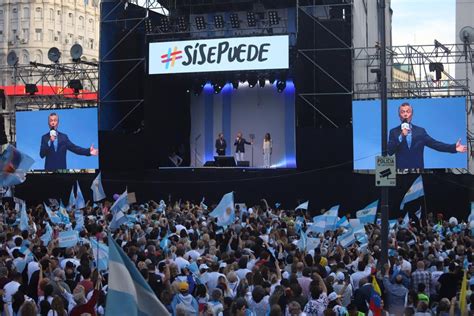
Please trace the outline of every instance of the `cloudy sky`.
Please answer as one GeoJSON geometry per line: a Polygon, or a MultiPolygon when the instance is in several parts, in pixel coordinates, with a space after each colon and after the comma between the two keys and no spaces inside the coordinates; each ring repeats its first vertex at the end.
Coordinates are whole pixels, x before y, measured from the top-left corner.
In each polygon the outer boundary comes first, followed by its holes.
{"type": "Polygon", "coordinates": [[[435,39],[444,44],[451,44],[455,43],[455,0],[392,0],[391,7],[393,11],[392,28],[393,46],[411,44],[413,45],[433,44],[435,39]]]}

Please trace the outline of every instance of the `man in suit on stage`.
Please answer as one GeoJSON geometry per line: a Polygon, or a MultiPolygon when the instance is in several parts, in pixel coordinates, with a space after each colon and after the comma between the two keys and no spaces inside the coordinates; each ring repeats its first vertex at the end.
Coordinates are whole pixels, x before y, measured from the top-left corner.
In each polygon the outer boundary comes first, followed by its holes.
{"type": "Polygon", "coordinates": [[[235,157],[236,161],[243,161],[244,159],[245,148],[245,144],[250,145],[254,143],[250,142],[249,142],[245,140],[246,139],[242,137],[242,133],[240,131],[237,135],[236,139],[234,143],[234,146],[236,146],[235,153],[235,157]]]}
{"type": "Polygon", "coordinates": [[[76,145],[71,142],[66,134],[58,132],[59,119],[57,113],[51,113],[48,117],[49,132],[42,136],[41,140],[40,155],[41,158],[45,158],[45,170],[52,171],[60,169],[66,169],[66,154],[68,150],[78,155],[89,156],[98,156],[98,149],[94,148],[93,143],[90,148],[83,148],[76,145]]]}
{"type": "Polygon", "coordinates": [[[461,144],[460,138],[455,144],[447,144],[436,140],[429,136],[424,128],[412,124],[413,112],[412,106],[408,103],[402,103],[399,108],[399,116],[402,124],[390,130],[388,145],[388,154],[391,155],[395,154],[396,160],[397,168],[402,169],[413,169],[417,168],[422,169],[424,168],[424,147],[426,146],[440,152],[457,153],[464,153],[467,151],[467,147],[461,144]]]}
{"type": "Polygon", "coordinates": [[[226,146],[227,146],[223,133],[219,133],[215,143],[216,152],[218,156],[225,156],[226,152],[226,146]]]}

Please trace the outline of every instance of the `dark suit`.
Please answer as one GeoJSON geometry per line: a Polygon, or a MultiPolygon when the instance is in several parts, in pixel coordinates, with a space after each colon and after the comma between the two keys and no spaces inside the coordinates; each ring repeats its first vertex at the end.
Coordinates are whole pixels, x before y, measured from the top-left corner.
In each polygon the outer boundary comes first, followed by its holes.
{"type": "Polygon", "coordinates": [[[411,145],[409,149],[406,137],[402,137],[400,142],[399,137],[401,133],[401,129],[399,126],[390,130],[388,145],[388,154],[391,155],[396,154],[396,164],[398,169],[424,168],[424,147],[426,146],[438,151],[443,152],[456,153],[456,144],[446,144],[438,141],[429,136],[424,128],[413,125],[411,125],[411,145]]]}
{"type": "Polygon", "coordinates": [[[50,133],[48,132],[47,134],[43,135],[41,140],[40,155],[41,158],[45,158],[45,170],[52,171],[60,169],[66,169],[66,154],[68,150],[78,155],[90,156],[90,148],[83,148],[76,145],[71,142],[66,134],[61,133],[57,131],[57,150],[55,150],[53,143],[49,144],[48,143],[50,139],[50,133]]]}
{"type": "Polygon", "coordinates": [[[244,138],[240,138],[240,139],[235,141],[234,144],[235,147],[236,145],[236,149],[235,152],[240,152],[244,153],[245,151],[245,144],[250,145],[251,145],[251,143],[246,141],[244,138]]]}
{"type": "Polygon", "coordinates": [[[220,156],[224,156],[226,153],[226,143],[225,139],[217,139],[215,143],[216,153],[220,156]]]}

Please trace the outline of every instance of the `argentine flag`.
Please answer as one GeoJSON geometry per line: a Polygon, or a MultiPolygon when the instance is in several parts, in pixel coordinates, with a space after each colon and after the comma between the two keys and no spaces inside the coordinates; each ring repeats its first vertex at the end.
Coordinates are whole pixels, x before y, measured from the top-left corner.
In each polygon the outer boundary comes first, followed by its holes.
{"type": "Polygon", "coordinates": [[[149,285],[135,266],[123,251],[109,235],[108,243],[109,245],[109,266],[108,289],[107,300],[105,312],[105,316],[127,315],[128,316],[165,315],[170,315],[166,308],[158,299],[149,285]]]}
{"type": "Polygon", "coordinates": [[[102,184],[101,178],[101,174],[99,171],[99,173],[95,179],[93,181],[91,187],[91,189],[93,193],[93,201],[96,202],[100,201],[106,198],[106,197],[102,184]]]}
{"type": "Polygon", "coordinates": [[[82,192],[80,188],[79,182],[77,180],[77,191],[76,198],[75,202],[76,210],[79,210],[86,207],[85,202],[82,192]]]}
{"type": "Polygon", "coordinates": [[[376,201],[370,204],[363,209],[358,211],[356,214],[356,216],[360,221],[361,224],[373,224],[375,221],[377,209],[378,201],[377,199],[376,201]]]}
{"type": "Polygon", "coordinates": [[[217,225],[220,226],[225,227],[230,225],[234,222],[235,218],[234,199],[233,192],[229,192],[223,196],[221,200],[214,210],[209,214],[212,217],[217,218],[217,225]]]}
{"type": "Polygon", "coordinates": [[[400,206],[400,210],[403,210],[406,203],[417,199],[422,196],[424,196],[424,192],[422,179],[421,174],[413,183],[412,185],[405,195],[402,201],[400,206]]]}
{"type": "Polygon", "coordinates": [[[121,211],[125,213],[126,212],[129,210],[128,197],[128,193],[127,188],[119,197],[114,203],[111,208],[112,213],[114,213],[114,214],[120,210],[121,211]]]}
{"type": "Polygon", "coordinates": [[[342,227],[347,228],[351,227],[350,226],[350,224],[346,217],[347,216],[343,216],[336,224],[336,228],[342,227]]]}
{"type": "Polygon", "coordinates": [[[325,230],[331,230],[331,231],[335,230],[337,225],[338,219],[338,215],[339,205],[338,205],[331,207],[331,209],[324,213],[323,216],[325,216],[326,220],[326,225],[325,230]]]}
{"type": "Polygon", "coordinates": [[[294,209],[296,210],[301,209],[307,210],[309,205],[309,201],[305,201],[307,202],[302,203],[298,206],[294,209]]]}
{"type": "Polygon", "coordinates": [[[349,231],[342,235],[338,237],[337,242],[342,246],[340,247],[346,248],[351,246],[356,240],[356,239],[352,230],[349,230],[349,231]]]}
{"type": "Polygon", "coordinates": [[[46,226],[46,230],[40,238],[43,242],[43,246],[47,247],[49,243],[52,239],[53,235],[53,231],[49,223],[47,221],[46,226]]]}
{"type": "Polygon", "coordinates": [[[28,230],[29,228],[29,221],[28,216],[26,210],[26,204],[24,203],[23,202],[21,206],[20,221],[20,229],[21,231],[28,230]]]}
{"type": "Polygon", "coordinates": [[[110,223],[110,228],[111,230],[115,230],[117,229],[123,224],[127,223],[129,220],[129,218],[125,215],[123,211],[119,209],[119,210],[114,213],[113,216],[113,217],[110,223]]]}
{"type": "Polygon", "coordinates": [[[76,203],[76,199],[74,193],[74,185],[71,190],[71,191],[68,204],[67,207],[67,211],[71,211],[74,207],[76,203]]]}
{"type": "Polygon", "coordinates": [[[47,203],[43,203],[45,210],[49,217],[50,221],[54,224],[59,224],[63,223],[62,219],[51,210],[46,204],[47,203]]]}
{"type": "Polygon", "coordinates": [[[309,225],[309,230],[312,232],[319,233],[323,233],[325,232],[326,222],[326,218],[324,215],[321,215],[313,217],[313,223],[310,227],[309,225]]]}
{"type": "Polygon", "coordinates": [[[106,271],[108,267],[109,255],[109,247],[103,243],[98,242],[95,238],[90,238],[91,251],[93,252],[94,259],[97,267],[99,271],[106,271]]]}

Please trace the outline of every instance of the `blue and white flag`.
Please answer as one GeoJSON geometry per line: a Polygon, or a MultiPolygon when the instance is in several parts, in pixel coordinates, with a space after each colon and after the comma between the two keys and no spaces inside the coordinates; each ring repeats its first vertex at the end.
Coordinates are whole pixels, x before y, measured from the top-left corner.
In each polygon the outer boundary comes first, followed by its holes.
{"type": "Polygon", "coordinates": [[[86,207],[86,205],[82,192],[80,188],[79,182],[77,180],[77,188],[76,199],[75,204],[76,210],[79,210],[86,207]]]}
{"type": "Polygon", "coordinates": [[[92,254],[93,252],[95,264],[99,271],[105,271],[108,269],[109,255],[109,247],[103,243],[99,242],[94,238],[89,238],[92,254]]]}
{"type": "Polygon", "coordinates": [[[124,213],[126,213],[129,209],[128,197],[128,193],[127,188],[119,197],[114,203],[111,208],[112,213],[114,213],[120,210],[124,213]]]}
{"type": "Polygon", "coordinates": [[[416,216],[420,221],[422,213],[421,206],[420,207],[415,213],[416,216]]]}
{"type": "Polygon", "coordinates": [[[13,194],[11,188],[12,187],[6,187],[6,190],[3,196],[5,198],[9,197],[12,198],[13,198],[13,194]]]}
{"type": "Polygon", "coordinates": [[[161,239],[160,243],[160,247],[162,250],[167,251],[169,244],[169,232],[167,232],[165,236],[161,239]]]}
{"type": "Polygon", "coordinates": [[[342,227],[346,228],[350,228],[350,224],[346,217],[347,216],[342,216],[344,217],[340,218],[336,224],[336,228],[342,227]]]}
{"type": "Polygon", "coordinates": [[[74,185],[71,190],[71,191],[68,204],[67,206],[67,210],[70,211],[75,207],[76,203],[76,199],[74,193],[74,185]]]}
{"type": "Polygon", "coordinates": [[[110,229],[114,231],[115,230],[119,228],[122,224],[125,224],[130,221],[127,215],[125,215],[123,211],[119,209],[119,210],[114,213],[113,216],[113,217],[110,223],[110,229]]]}
{"type": "Polygon", "coordinates": [[[209,210],[208,209],[208,206],[204,203],[205,201],[205,197],[203,197],[201,202],[200,203],[200,207],[205,211],[209,210]]]}
{"type": "Polygon", "coordinates": [[[105,311],[105,316],[113,316],[120,315],[135,316],[170,315],[167,310],[154,293],[135,265],[109,235],[109,265],[108,288],[107,301],[105,311]]]}
{"type": "Polygon", "coordinates": [[[312,251],[313,250],[318,247],[319,247],[320,243],[320,238],[307,237],[306,242],[306,252],[312,251]]]}
{"type": "Polygon", "coordinates": [[[53,231],[49,223],[47,221],[46,226],[46,230],[40,238],[43,242],[43,246],[47,247],[49,243],[52,239],[53,235],[53,231]]]}
{"type": "Polygon", "coordinates": [[[64,231],[59,233],[58,238],[58,242],[59,242],[58,246],[61,248],[67,248],[74,247],[77,243],[79,240],[79,235],[77,231],[73,230],[68,230],[70,231],[64,231]]]}
{"type": "Polygon", "coordinates": [[[59,209],[57,213],[59,217],[60,217],[62,221],[65,225],[70,224],[70,220],[69,215],[67,212],[67,211],[62,202],[62,200],[60,200],[59,209]]]}
{"type": "Polygon", "coordinates": [[[398,221],[399,220],[393,219],[395,220],[389,220],[389,228],[392,229],[394,228],[398,221]]]}
{"type": "Polygon", "coordinates": [[[220,226],[225,227],[230,225],[234,222],[235,218],[234,199],[233,192],[229,192],[223,196],[221,200],[214,210],[209,214],[212,217],[217,218],[217,225],[220,226]]]}
{"type": "Polygon", "coordinates": [[[337,205],[332,207],[322,215],[325,216],[326,220],[326,225],[325,230],[330,230],[332,231],[336,229],[336,225],[338,221],[338,215],[339,205],[337,205]]]}
{"type": "Polygon", "coordinates": [[[313,223],[308,227],[309,231],[317,233],[323,233],[325,232],[326,224],[326,218],[324,215],[321,215],[313,217],[313,223]]]}
{"type": "Polygon", "coordinates": [[[356,239],[352,230],[349,230],[349,231],[342,235],[337,238],[337,242],[344,248],[350,247],[356,240],[356,239]]]}
{"type": "Polygon", "coordinates": [[[74,228],[74,230],[79,232],[83,230],[84,228],[84,217],[82,211],[79,209],[77,209],[74,214],[76,222],[76,224],[74,228]]]}
{"type": "Polygon", "coordinates": [[[50,221],[54,224],[59,224],[63,223],[62,219],[51,210],[49,206],[45,203],[43,203],[45,210],[49,217],[50,221]]]}
{"type": "Polygon", "coordinates": [[[165,204],[164,200],[160,200],[160,202],[157,208],[157,212],[161,213],[165,212],[166,208],[166,202],[165,204]]]}
{"type": "Polygon", "coordinates": [[[408,212],[407,212],[401,224],[399,225],[403,228],[408,228],[409,222],[410,222],[410,218],[408,212]]]}
{"type": "Polygon", "coordinates": [[[357,210],[356,216],[360,221],[363,224],[372,224],[375,222],[377,209],[378,201],[377,199],[376,201],[370,204],[363,209],[358,211],[357,210]]]}
{"type": "Polygon", "coordinates": [[[307,237],[305,232],[302,231],[304,230],[300,230],[300,238],[297,242],[297,245],[300,251],[302,251],[306,250],[307,244],[307,237]]]}
{"type": "Polygon", "coordinates": [[[1,153],[0,158],[0,186],[7,187],[17,185],[24,182],[26,178],[26,174],[30,169],[34,162],[34,159],[18,150],[12,145],[8,145],[6,149],[1,153]]]}
{"type": "Polygon", "coordinates": [[[302,203],[295,208],[295,210],[301,209],[308,210],[309,202],[310,201],[305,201],[307,202],[302,203]]]}
{"type": "Polygon", "coordinates": [[[21,231],[28,230],[29,228],[29,219],[26,210],[26,205],[24,202],[21,206],[20,221],[20,229],[21,231]]]}
{"type": "Polygon", "coordinates": [[[412,185],[405,195],[402,201],[400,206],[400,210],[403,210],[406,203],[410,202],[417,199],[422,196],[424,196],[424,191],[422,179],[422,178],[421,174],[413,183],[412,185]]]}
{"type": "Polygon", "coordinates": [[[93,201],[96,202],[100,201],[106,198],[105,192],[102,185],[101,177],[101,173],[99,171],[99,173],[95,179],[93,181],[91,187],[91,189],[93,193],[93,201]]]}

